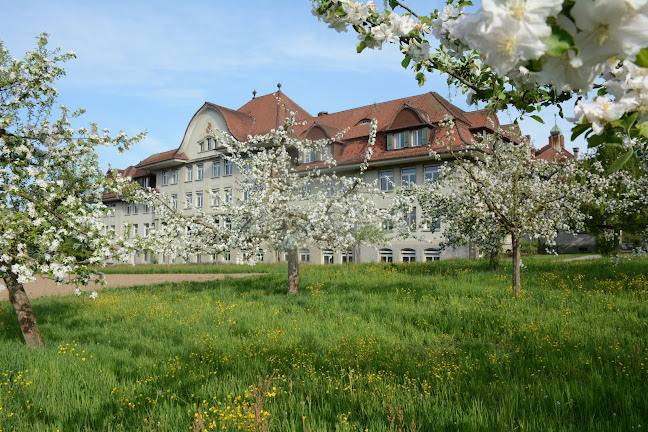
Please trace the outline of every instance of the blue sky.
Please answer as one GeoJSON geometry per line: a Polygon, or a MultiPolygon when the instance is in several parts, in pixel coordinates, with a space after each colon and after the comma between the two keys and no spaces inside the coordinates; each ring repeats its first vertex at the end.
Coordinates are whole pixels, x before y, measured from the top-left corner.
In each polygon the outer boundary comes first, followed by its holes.
{"type": "MultiPolygon", "coordinates": [[[[82,123],[96,122],[114,132],[122,129],[131,134],[147,130],[148,136],[125,155],[105,148],[99,151],[102,166],[125,167],[136,163],[153,153],[178,148],[190,119],[206,100],[235,110],[251,99],[253,89],[262,95],[276,91],[278,82],[282,83],[282,91],[312,114],[322,111],[332,112],[432,91],[453,99],[460,108],[467,109],[464,96],[449,90],[444,78],[438,75],[430,76],[423,88],[417,85],[412,72],[400,66],[401,54],[392,46],[379,51],[366,50],[360,55],[354,50],[357,39],[354,33],[336,33],[312,16],[310,0],[186,1],[22,1],[5,3],[2,7],[5,18],[0,29],[0,39],[15,57],[23,57],[24,52],[35,47],[35,36],[44,31],[51,33],[50,46],[77,52],[78,57],[66,65],[67,75],[59,81],[60,101],[72,108],[87,108],[82,123]]],[[[537,148],[545,144],[554,120],[554,111],[543,111],[546,125],[529,119],[521,123],[523,133],[530,134],[537,148]]],[[[443,6],[445,1],[408,1],[416,11],[443,6]]],[[[560,126],[568,139],[570,124],[559,119],[560,126]]],[[[499,113],[502,123],[513,120],[505,113],[499,113]]]]}

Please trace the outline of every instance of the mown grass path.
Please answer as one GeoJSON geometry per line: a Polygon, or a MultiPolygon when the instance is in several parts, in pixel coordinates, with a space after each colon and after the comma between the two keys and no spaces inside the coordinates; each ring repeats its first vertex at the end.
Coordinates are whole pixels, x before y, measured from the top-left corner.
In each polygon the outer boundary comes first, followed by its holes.
{"type": "MultiPolygon", "coordinates": [[[[259,266],[249,271],[269,272],[268,276],[104,290],[96,301],[71,296],[36,299],[33,305],[47,345],[43,353],[24,346],[9,302],[0,302],[0,431],[133,431],[252,430],[295,431],[370,431],[411,430],[414,423],[417,431],[624,431],[645,429],[648,418],[648,307],[647,259],[614,266],[603,260],[564,263],[541,257],[525,260],[522,298],[511,298],[509,268],[493,274],[482,262],[459,261],[404,265],[302,266],[302,293],[293,297],[285,296],[285,266],[259,266]]],[[[223,266],[217,272],[244,272],[245,267],[223,266]]]]}

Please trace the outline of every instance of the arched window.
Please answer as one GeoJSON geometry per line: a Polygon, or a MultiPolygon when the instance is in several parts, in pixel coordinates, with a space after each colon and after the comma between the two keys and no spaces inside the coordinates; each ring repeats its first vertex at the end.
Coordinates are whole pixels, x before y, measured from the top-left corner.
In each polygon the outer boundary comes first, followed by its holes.
{"type": "Polygon", "coordinates": [[[299,258],[301,263],[309,263],[310,261],[310,251],[307,249],[303,249],[299,251],[299,258]]]}
{"type": "Polygon", "coordinates": [[[393,262],[393,252],[391,249],[383,248],[385,249],[380,249],[379,254],[379,258],[380,262],[386,262],[390,263],[393,262]]]}
{"type": "Polygon", "coordinates": [[[440,250],[435,248],[429,248],[424,251],[424,255],[425,261],[436,261],[440,260],[440,250]]]}
{"type": "Polygon", "coordinates": [[[403,262],[415,262],[416,260],[416,252],[412,249],[407,248],[401,250],[401,258],[403,262]]]}
{"type": "Polygon", "coordinates": [[[326,264],[334,264],[334,251],[330,249],[326,249],[322,251],[323,257],[323,263],[326,264]]]}

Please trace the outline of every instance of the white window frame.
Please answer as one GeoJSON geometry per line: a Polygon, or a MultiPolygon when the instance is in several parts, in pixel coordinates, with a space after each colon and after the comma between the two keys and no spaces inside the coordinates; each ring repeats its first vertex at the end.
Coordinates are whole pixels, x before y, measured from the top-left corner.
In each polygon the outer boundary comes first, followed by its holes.
{"type": "Polygon", "coordinates": [[[212,168],[212,177],[215,178],[220,177],[221,175],[221,159],[215,159],[217,160],[213,161],[212,168]]]}
{"type": "Polygon", "coordinates": [[[218,206],[220,202],[220,189],[212,189],[212,206],[218,206]]]}
{"type": "Polygon", "coordinates": [[[299,250],[299,262],[303,264],[304,263],[310,263],[310,250],[306,249],[303,249],[299,250]]]}
{"type": "Polygon", "coordinates": [[[380,262],[393,263],[393,249],[384,248],[379,250],[379,260],[380,262]]]}
{"type": "Polygon", "coordinates": [[[232,200],[232,188],[230,187],[226,187],[228,188],[224,188],[224,195],[225,203],[230,203],[232,200]]]}
{"type": "Polygon", "coordinates": [[[179,171],[178,169],[174,169],[172,172],[171,177],[171,184],[176,184],[178,183],[179,171]]]}
{"type": "Polygon", "coordinates": [[[408,143],[406,143],[405,136],[408,131],[401,131],[403,132],[398,132],[393,134],[393,148],[396,149],[401,149],[406,148],[408,143]]]}
{"type": "Polygon", "coordinates": [[[389,192],[394,190],[394,173],[392,169],[387,171],[382,171],[379,173],[380,187],[381,191],[389,192]]]}
{"type": "Polygon", "coordinates": [[[423,129],[415,129],[417,130],[412,130],[410,131],[411,143],[411,147],[423,146],[423,129]]]}
{"type": "Polygon", "coordinates": [[[186,192],[186,209],[189,209],[193,207],[193,194],[192,192],[188,192],[187,194],[186,192]]]}
{"type": "Polygon", "coordinates": [[[196,192],[196,207],[198,208],[202,208],[204,204],[204,196],[202,191],[198,192],[196,192]]]}
{"type": "Polygon", "coordinates": [[[429,166],[425,166],[424,169],[424,181],[426,182],[430,182],[436,180],[439,176],[439,166],[437,165],[433,165],[429,166]]]}
{"type": "Polygon", "coordinates": [[[326,249],[322,251],[322,254],[323,264],[334,264],[334,251],[330,249],[326,249]]]}
{"type": "Polygon", "coordinates": [[[401,261],[404,262],[416,262],[416,251],[410,248],[406,248],[401,250],[401,261]]]}
{"type": "Polygon", "coordinates": [[[186,182],[193,181],[193,167],[192,165],[188,165],[187,167],[186,165],[186,182]]]}
{"type": "Polygon", "coordinates": [[[204,176],[204,164],[201,163],[196,165],[197,169],[197,180],[203,180],[204,176]]]}
{"type": "Polygon", "coordinates": [[[424,250],[424,258],[426,262],[431,261],[439,261],[440,259],[440,255],[441,253],[439,249],[431,248],[429,248],[424,250]]]}
{"type": "Polygon", "coordinates": [[[224,166],[225,164],[224,175],[227,176],[233,175],[233,162],[230,160],[225,159],[224,166]]]}
{"type": "Polygon", "coordinates": [[[168,185],[169,183],[169,171],[164,171],[162,177],[162,184],[164,185],[168,185]]]}
{"type": "Polygon", "coordinates": [[[406,169],[401,169],[401,186],[405,188],[406,187],[410,187],[417,184],[416,179],[416,168],[404,168],[406,169]],[[412,179],[412,175],[413,177],[413,182],[412,179]]]}

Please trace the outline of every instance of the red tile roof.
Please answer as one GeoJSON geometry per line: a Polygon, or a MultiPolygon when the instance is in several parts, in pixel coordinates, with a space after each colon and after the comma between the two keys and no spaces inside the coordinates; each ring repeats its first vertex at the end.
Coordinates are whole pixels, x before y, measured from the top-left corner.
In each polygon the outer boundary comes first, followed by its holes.
{"type": "Polygon", "coordinates": [[[574,155],[570,152],[564,148],[559,152],[554,149],[550,143],[540,149],[535,151],[535,158],[548,161],[568,159],[575,159],[574,155]]]}
{"type": "Polygon", "coordinates": [[[137,164],[136,167],[141,167],[173,159],[188,160],[188,157],[183,153],[176,153],[180,149],[176,149],[154,154],[145,159],[137,164]]]}
{"type": "Polygon", "coordinates": [[[254,98],[238,109],[238,112],[244,113],[250,115],[255,121],[250,133],[253,135],[260,135],[265,134],[283,124],[285,119],[293,112],[297,121],[301,121],[306,119],[312,117],[310,114],[282,92],[277,92],[254,98]]]}

